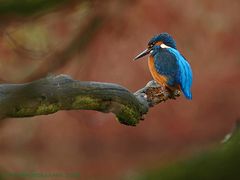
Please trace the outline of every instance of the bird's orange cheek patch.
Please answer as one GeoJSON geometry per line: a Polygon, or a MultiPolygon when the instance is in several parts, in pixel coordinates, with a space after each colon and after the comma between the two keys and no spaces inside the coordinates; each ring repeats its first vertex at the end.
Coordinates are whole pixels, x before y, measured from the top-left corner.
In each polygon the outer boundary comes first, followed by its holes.
{"type": "Polygon", "coordinates": [[[159,41],[155,44],[160,46],[160,45],[164,43],[161,41],[159,41]]]}
{"type": "Polygon", "coordinates": [[[151,73],[151,74],[153,77],[155,81],[156,81],[161,85],[166,86],[167,80],[167,78],[166,77],[159,74],[156,70],[154,64],[154,60],[152,56],[150,56],[148,62],[149,69],[151,73]]]}

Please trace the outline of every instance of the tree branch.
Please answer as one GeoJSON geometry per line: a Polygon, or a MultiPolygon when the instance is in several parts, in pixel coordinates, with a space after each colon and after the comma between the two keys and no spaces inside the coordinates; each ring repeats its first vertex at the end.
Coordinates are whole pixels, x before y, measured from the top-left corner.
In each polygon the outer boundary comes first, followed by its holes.
{"type": "Polygon", "coordinates": [[[88,110],[94,110],[106,113],[111,112],[115,114],[120,123],[134,126],[139,122],[148,111],[149,107],[171,98],[179,97],[179,92],[171,92],[156,84],[155,81],[151,81],[143,88],[134,93],[132,93],[125,88],[117,84],[94,82],[82,82],[77,80],[73,80],[70,76],[64,75],[60,75],[56,76],[50,76],[33,82],[22,84],[0,84],[0,118],[2,119],[8,117],[27,117],[54,113],[60,110],[75,110],[79,109],[88,110]]]}

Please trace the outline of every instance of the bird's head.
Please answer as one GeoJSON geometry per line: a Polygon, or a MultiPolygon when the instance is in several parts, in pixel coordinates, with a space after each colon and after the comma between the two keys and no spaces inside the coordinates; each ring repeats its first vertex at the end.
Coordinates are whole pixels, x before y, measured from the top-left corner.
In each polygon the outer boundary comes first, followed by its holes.
{"type": "Polygon", "coordinates": [[[176,43],[175,41],[170,34],[166,33],[162,33],[158,35],[157,35],[152,38],[151,39],[148,43],[148,45],[147,49],[146,49],[134,58],[134,60],[136,60],[150,53],[151,54],[153,53],[154,55],[154,49],[155,51],[157,46],[161,46],[163,44],[166,46],[168,46],[172,48],[177,49],[176,47],[176,43]]]}

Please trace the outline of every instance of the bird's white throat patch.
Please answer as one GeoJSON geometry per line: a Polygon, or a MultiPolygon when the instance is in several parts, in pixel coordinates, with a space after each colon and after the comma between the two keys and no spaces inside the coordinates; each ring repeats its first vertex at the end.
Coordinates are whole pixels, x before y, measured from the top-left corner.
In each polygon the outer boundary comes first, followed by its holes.
{"type": "Polygon", "coordinates": [[[160,46],[162,48],[170,48],[170,47],[162,43],[160,46]]]}

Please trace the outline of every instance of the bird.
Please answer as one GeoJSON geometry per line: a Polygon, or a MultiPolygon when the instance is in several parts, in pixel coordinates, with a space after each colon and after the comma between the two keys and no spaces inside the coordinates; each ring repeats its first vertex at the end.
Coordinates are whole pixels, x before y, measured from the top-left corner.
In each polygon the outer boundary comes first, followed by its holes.
{"type": "Polygon", "coordinates": [[[186,58],[177,50],[176,42],[170,34],[164,32],[159,34],[152,37],[148,43],[147,48],[135,57],[133,60],[137,60],[149,54],[148,63],[149,69],[154,80],[163,87],[168,89],[174,92],[176,90],[182,91],[186,99],[192,100],[192,94],[191,90],[192,82],[192,70],[190,65],[186,58]]]}

